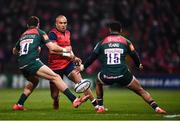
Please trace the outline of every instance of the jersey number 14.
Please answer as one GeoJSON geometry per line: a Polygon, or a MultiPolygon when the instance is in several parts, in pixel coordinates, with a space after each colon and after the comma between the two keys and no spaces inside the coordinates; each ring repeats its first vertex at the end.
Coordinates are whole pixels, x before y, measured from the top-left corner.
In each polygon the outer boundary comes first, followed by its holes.
{"type": "Polygon", "coordinates": [[[30,43],[33,43],[33,39],[26,39],[20,42],[20,56],[23,55],[24,55],[28,54],[29,48],[30,43]]]}

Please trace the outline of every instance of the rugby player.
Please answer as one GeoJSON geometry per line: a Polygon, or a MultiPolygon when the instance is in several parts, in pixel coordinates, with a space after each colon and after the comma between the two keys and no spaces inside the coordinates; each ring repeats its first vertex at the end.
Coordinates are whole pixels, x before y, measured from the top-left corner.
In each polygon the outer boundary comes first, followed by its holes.
{"type": "MultiPolygon", "coordinates": [[[[56,54],[61,55],[69,51],[68,49],[59,47],[59,46],[55,44],[50,41],[47,34],[39,28],[39,24],[40,24],[39,18],[35,16],[31,16],[28,20],[27,22],[27,26],[28,28],[21,36],[15,47],[13,49],[13,54],[18,55],[18,64],[19,68],[28,81],[28,83],[25,87],[23,92],[20,97],[17,103],[13,105],[12,109],[15,110],[25,110],[24,106],[24,103],[30,94],[31,94],[38,84],[39,80],[39,77],[45,78],[45,79],[49,80],[54,83],[59,91],[63,92],[72,103],[75,108],[76,108],[88,99],[88,95],[81,98],[78,98],[73,94],[71,92],[60,76],[51,70],[50,68],[43,64],[39,58],[39,47],[41,47],[44,43],[48,48],[49,50],[54,52],[56,54]]],[[[74,56],[70,56],[70,58],[73,57],[74,56]]]]}
{"type": "MultiPolygon", "coordinates": [[[[75,56],[74,55],[74,60],[78,63],[74,63],[71,58],[64,56],[55,55],[53,51],[49,51],[49,55],[48,62],[49,67],[55,72],[61,76],[62,79],[65,74],[70,80],[71,80],[75,83],[77,83],[84,79],[82,78],[81,73],[76,73],[76,71],[74,71],[75,67],[76,66],[77,66],[81,63],[81,59],[80,59],[75,56]]],[[[72,54],[73,54],[70,37],[70,31],[67,30],[67,23],[68,25],[67,19],[64,15],[60,15],[56,17],[55,23],[55,27],[50,31],[48,35],[50,40],[58,45],[63,48],[68,48],[70,49],[72,54]]],[[[55,84],[52,82],[50,82],[50,86],[51,96],[53,100],[53,107],[54,109],[58,109],[59,107],[59,91],[55,84]]],[[[88,98],[90,99],[92,104],[95,108],[96,110],[97,106],[97,102],[92,93],[91,89],[89,89],[83,94],[91,96],[88,98]]]]}
{"type": "Polygon", "coordinates": [[[112,85],[113,83],[117,83],[121,86],[124,86],[133,91],[144,99],[144,101],[148,103],[155,111],[155,112],[160,114],[164,114],[167,112],[158,106],[158,105],[153,99],[149,93],[145,90],[143,88],[140,84],[140,83],[130,71],[127,64],[126,65],[125,59],[126,55],[130,55],[134,61],[137,68],[142,69],[143,69],[143,66],[132,43],[127,39],[120,35],[122,28],[120,23],[116,21],[113,21],[108,24],[108,29],[109,27],[110,34],[104,38],[104,39],[98,42],[94,49],[92,53],[87,59],[84,64],[77,68],[77,71],[81,71],[89,66],[99,57],[102,64],[102,66],[101,71],[98,73],[96,83],[96,91],[98,103],[100,106],[97,112],[101,113],[106,111],[103,105],[103,85],[112,85]]]}

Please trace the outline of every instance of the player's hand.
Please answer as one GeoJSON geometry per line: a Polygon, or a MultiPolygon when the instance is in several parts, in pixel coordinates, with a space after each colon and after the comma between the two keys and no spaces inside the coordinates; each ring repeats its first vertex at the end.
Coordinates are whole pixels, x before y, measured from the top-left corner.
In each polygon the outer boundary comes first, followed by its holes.
{"type": "Polygon", "coordinates": [[[81,63],[78,67],[77,65],[75,69],[76,73],[79,73],[84,70],[84,65],[82,64],[81,63]]]}
{"type": "Polygon", "coordinates": [[[72,61],[74,62],[76,66],[80,66],[82,62],[83,61],[79,58],[75,56],[72,61]]]}

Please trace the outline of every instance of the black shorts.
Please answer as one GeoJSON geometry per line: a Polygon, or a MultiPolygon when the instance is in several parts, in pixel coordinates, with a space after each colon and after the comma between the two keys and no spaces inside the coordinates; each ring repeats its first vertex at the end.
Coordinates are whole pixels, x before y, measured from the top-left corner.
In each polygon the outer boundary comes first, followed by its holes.
{"type": "Polygon", "coordinates": [[[73,63],[72,63],[68,64],[68,66],[66,68],[57,70],[53,70],[53,71],[61,76],[62,79],[65,74],[68,78],[68,76],[75,68],[75,64],[73,63]]]}
{"type": "Polygon", "coordinates": [[[105,85],[108,85],[117,84],[121,86],[128,86],[131,82],[133,78],[133,74],[132,76],[131,72],[127,71],[122,75],[120,75],[112,76],[104,74],[101,72],[99,72],[97,77],[100,82],[105,85]]]}

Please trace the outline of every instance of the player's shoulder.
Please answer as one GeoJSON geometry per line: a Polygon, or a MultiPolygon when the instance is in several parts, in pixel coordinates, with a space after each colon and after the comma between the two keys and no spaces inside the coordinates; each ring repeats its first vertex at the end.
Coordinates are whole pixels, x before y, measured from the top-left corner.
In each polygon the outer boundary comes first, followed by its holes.
{"type": "Polygon", "coordinates": [[[42,35],[46,34],[47,33],[43,30],[38,28],[39,29],[37,29],[39,34],[42,35]]]}
{"type": "MultiPolygon", "coordinates": [[[[51,33],[58,34],[59,32],[55,27],[53,28],[48,32],[51,33]]],[[[70,31],[68,30],[65,31],[66,34],[70,34],[70,31]]]]}
{"type": "Polygon", "coordinates": [[[125,38],[126,41],[128,45],[132,43],[129,39],[125,38]]]}
{"type": "Polygon", "coordinates": [[[32,34],[39,34],[39,32],[37,28],[29,28],[23,32],[22,35],[22,36],[32,34]]]}
{"type": "Polygon", "coordinates": [[[49,32],[49,33],[53,33],[56,34],[57,32],[57,30],[54,26],[49,32]]]}
{"type": "Polygon", "coordinates": [[[104,40],[102,39],[100,39],[97,44],[103,45],[102,44],[104,40]]]}
{"type": "Polygon", "coordinates": [[[125,44],[130,44],[132,42],[130,40],[125,37],[121,35],[118,35],[127,43],[125,44]]]}
{"type": "Polygon", "coordinates": [[[53,32],[57,30],[54,26],[53,28],[51,28],[50,32],[53,32]]]}

